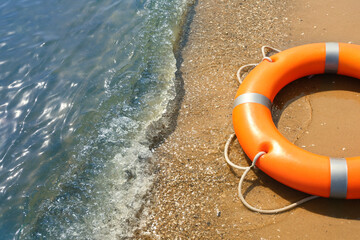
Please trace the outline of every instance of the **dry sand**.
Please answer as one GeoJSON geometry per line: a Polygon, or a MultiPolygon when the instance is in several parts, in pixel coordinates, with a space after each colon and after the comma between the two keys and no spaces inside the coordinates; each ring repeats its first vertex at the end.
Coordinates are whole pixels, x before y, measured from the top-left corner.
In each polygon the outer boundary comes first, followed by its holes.
{"type": "MultiPolygon", "coordinates": [[[[360,225],[360,200],[348,200],[317,199],[285,213],[273,215],[264,215],[252,212],[243,206],[237,195],[237,185],[241,172],[232,170],[225,162],[223,156],[224,145],[228,137],[233,131],[231,116],[233,99],[237,89],[236,70],[243,64],[261,61],[261,45],[269,45],[281,49],[312,42],[338,41],[360,43],[360,34],[358,30],[360,2],[353,0],[339,1],[313,0],[309,1],[255,0],[238,1],[220,0],[207,1],[199,0],[194,8],[195,14],[189,30],[188,41],[182,51],[182,60],[181,71],[185,86],[185,96],[181,107],[176,129],[156,151],[159,173],[151,198],[150,206],[143,213],[148,216],[138,233],[137,238],[150,239],[357,239],[360,225]]],[[[274,120],[282,134],[295,144],[310,151],[331,156],[351,156],[360,155],[360,127],[358,123],[360,119],[360,83],[351,78],[326,75],[297,81],[284,88],[276,98],[273,110],[274,120]]],[[[305,197],[303,193],[291,189],[273,180],[258,169],[250,173],[245,184],[247,200],[257,207],[268,208],[276,208],[305,197]]],[[[250,164],[235,141],[231,149],[231,158],[240,160],[242,164],[250,164]]]]}

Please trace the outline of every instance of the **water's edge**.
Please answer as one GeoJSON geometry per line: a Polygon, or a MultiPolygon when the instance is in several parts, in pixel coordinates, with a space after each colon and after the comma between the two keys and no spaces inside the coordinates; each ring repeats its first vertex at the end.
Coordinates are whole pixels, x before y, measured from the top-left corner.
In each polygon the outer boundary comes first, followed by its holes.
{"type": "MultiPolygon", "coordinates": [[[[198,4],[198,0],[194,0],[193,2],[190,2],[187,10],[184,14],[181,26],[179,26],[180,30],[174,43],[174,53],[176,61],[176,69],[174,81],[176,95],[175,95],[174,99],[170,100],[167,105],[166,110],[160,119],[151,123],[146,132],[146,138],[150,144],[149,147],[153,152],[174,132],[177,126],[177,122],[182,102],[184,98],[185,94],[184,81],[182,75],[181,66],[183,62],[182,52],[188,41],[190,26],[196,13],[195,8],[198,4]]],[[[150,189],[144,197],[144,203],[135,216],[136,216],[136,225],[134,228],[134,234],[135,238],[141,237],[141,232],[140,225],[143,225],[146,221],[146,217],[144,214],[145,209],[151,205],[151,199],[156,188],[157,179],[155,174],[155,178],[150,189]]],[[[155,172],[160,171],[156,165],[156,156],[152,156],[153,167],[152,165],[149,170],[155,172]]]]}
{"type": "Polygon", "coordinates": [[[149,143],[150,143],[149,148],[154,149],[161,145],[164,141],[175,129],[177,124],[177,120],[182,101],[185,94],[184,83],[182,76],[181,67],[182,62],[183,64],[182,51],[188,41],[188,37],[191,23],[193,19],[195,12],[195,7],[199,0],[195,0],[188,3],[188,10],[184,14],[181,25],[179,28],[180,30],[174,43],[174,54],[176,61],[176,69],[174,81],[176,95],[175,95],[174,99],[170,100],[167,105],[166,110],[160,119],[151,123],[148,128],[146,132],[146,136],[149,143]]]}

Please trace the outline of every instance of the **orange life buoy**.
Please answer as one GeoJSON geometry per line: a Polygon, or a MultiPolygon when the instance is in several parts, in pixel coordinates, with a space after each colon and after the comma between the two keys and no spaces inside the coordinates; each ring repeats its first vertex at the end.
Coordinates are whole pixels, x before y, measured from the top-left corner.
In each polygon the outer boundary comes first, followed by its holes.
{"type": "Polygon", "coordinates": [[[328,73],[335,73],[360,79],[360,46],[351,44],[332,43],[320,43],[304,45],[286,50],[271,56],[271,61],[264,60],[250,72],[238,89],[235,99],[233,113],[233,122],[236,135],[242,147],[249,158],[253,159],[257,153],[263,151],[267,153],[258,160],[256,165],[267,174],[278,181],[292,188],[314,195],[325,197],[355,199],[360,199],[360,157],[342,158],[333,158],[312,153],[298,147],[287,140],[277,129],[272,119],[271,112],[271,104],[277,93],[286,85],[295,80],[308,75],[328,73]]]}

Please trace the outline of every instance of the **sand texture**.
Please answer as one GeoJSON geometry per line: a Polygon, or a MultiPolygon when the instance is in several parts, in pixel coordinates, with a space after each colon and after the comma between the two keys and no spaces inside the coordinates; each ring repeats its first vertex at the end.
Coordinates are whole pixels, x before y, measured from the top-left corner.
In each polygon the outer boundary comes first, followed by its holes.
{"type": "MultiPolygon", "coordinates": [[[[156,151],[158,177],[150,197],[150,204],[144,211],[145,221],[138,232],[137,238],[150,239],[356,239],[358,235],[360,212],[360,200],[316,199],[293,210],[281,214],[265,215],[252,212],[242,205],[237,195],[237,185],[242,172],[230,168],[225,162],[223,155],[224,145],[228,137],[233,131],[231,115],[233,99],[239,85],[236,79],[236,71],[243,64],[261,61],[261,45],[268,45],[282,49],[313,42],[335,41],[360,43],[360,35],[358,31],[360,2],[354,1],[297,0],[293,1],[271,0],[261,1],[249,0],[239,1],[215,0],[209,1],[199,0],[194,7],[195,13],[189,27],[186,44],[181,53],[182,64],[180,70],[184,83],[185,93],[175,130],[156,151]]],[[[338,76],[324,75],[299,80],[284,88],[276,97],[273,108],[273,118],[281,133],[293,143],[312,152],[337,157],[360,155],[360,125],[360,83],[352,78],[338,76]]],[[[306,194],[293,190],[273,180],[259,170],[251,171],[244,185],[246,199],[258,208],[278,208],[307,196],[306,194]]],[[[250,163],[243,153],[236,140],[232,145],[230,155],[237,162],[246,165],[250,163]]]]}

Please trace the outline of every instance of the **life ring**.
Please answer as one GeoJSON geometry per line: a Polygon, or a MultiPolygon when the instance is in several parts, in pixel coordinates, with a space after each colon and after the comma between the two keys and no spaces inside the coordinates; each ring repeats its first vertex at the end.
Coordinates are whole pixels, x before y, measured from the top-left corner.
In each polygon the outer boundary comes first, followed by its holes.
{"type": "Polygon", "coordinates": [[[276,180],[290,187],[306,193],[323,197],[355,199],[360,199],[360,157],[336,158],[314,154],[298,147],[287,140],[278,130],[272,120],[271,105],[277,93],[286,85],[293,81],[302,77],[315,74],[332,73],[353,77],[360,78],[360,46],[351,44],[329,42],[331,43],[318,43],[305,45],[289,49],[276,54],[264,60],[249,73],[239,88],[234,101],[233,118],[234,129],[239,142],[245,152],[250,159],[254,158],[256,154],[262,151],[267,152],[256,163],[257,167],[276,180]]]}

